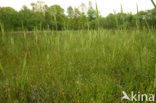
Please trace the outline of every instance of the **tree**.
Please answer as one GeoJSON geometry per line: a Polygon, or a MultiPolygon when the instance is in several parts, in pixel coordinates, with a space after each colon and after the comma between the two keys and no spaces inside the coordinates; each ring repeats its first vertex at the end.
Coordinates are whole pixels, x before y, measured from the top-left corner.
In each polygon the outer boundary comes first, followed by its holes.
{"type": "Polygon", "coordinates": [[[79,26],[79,29],[87,29],[87,18],[84,12],[82,12],[79,18],[79,22],[78,20],[79,24],[78,22],[79,26]]]}
{"type": "Polygon", "coordinates": [[[88,12],[87,13],[90,21],[95,19],[96,17],[96,11],[93,9],[91,1],[89,1],[89,5],[88,12]]]}
{"type": "Polygon", "coordinates": [[[24,7],[20,10],[18,16],[19,14],[20,19],[19,19],[22,29],[24,28],[25,29],[29,30],[33,30],[35,26],[36,27],[38,28],[41,29],[43,25],[41,25],[45,23],[45,21],[43,13],[39,12],[35,12],[29,9],[27,8],[29,7],[23,6],[24,7]]]}
{"type": "Polygon", "coordinates": [[[80,10],[77,8],[75,8],[74,11],[74,17],[79,17],[81,14],[80,10]]]}
{"type": "Polygon", "coordinates": [[[58,5],[52,5],[54,6],[47,7],[45,14],[45,16],[46,22],[49,28],[50,27],[52,29],[56,28],[55,29],[55,30],[59,30],[63,29],[65,16],[64,11],[65,10],[58,5]]]}
{"type": "Polygon", "coordinates": [[[46,7],[45,3],[43,1],[39,0],[36,2],[38,3],[31,3],[32,9],[34,12],[40,12],[45,13],[46,7]]]}
{"type": "Polygon", "coordinates": [[[70,5],[67,9],[67,13],[69,18],[73,18],[74,14],[74,11],[72,7],[70,5]]]}
{"type": "Polygon", "coordinates": [[[1,7],[0,10],[0,21],[4,26],[5,30],[11,30],[16,29],[16,26],[18,26],[18,15],[17,17],[18,12],[12,8],[10,7],[1,7]]]}
{"type": "Polygon", "coordinates": [[[88,20],[88,24],[87,22],[88,26],[88,31],[91,27],[91,29],[95,29],[96,25],[96,21],[97,23],[96,18],[96,10],[94,10],[92,6],[92,2],[90,0],[89,2],[89,7],[87,12],[88,20]]]}

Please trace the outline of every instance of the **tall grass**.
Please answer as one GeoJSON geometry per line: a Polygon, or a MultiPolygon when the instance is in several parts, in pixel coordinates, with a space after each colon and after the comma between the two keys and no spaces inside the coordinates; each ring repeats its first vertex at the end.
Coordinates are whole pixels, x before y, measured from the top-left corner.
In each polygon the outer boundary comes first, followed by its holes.
{"type": "Polygon", "coordinates": [[[4,34],[5,34],[4,30],[4,26],[1,22],[0,24],[0,28],[2,37],[2,40],[4,40],[4,34]]]}
{"type": "MultiPolygon", "coordinates": [[[[57,32],[53,31],[51,32],[43,31],[43,34],[39,32],[37,27],[34,27],[33,35],[27,35],[25,29],[23,34],[20,35],[16,34],[13,35],[9,34],[5,35],[6,40],[0,41],[0,76],[4,74],[4,70],[6,78],[0,78],[0,103],[52,103],[118,103],[122,102],[121,99],[122,95],[122,91],[126,91],[130,93],[132,91],[143,93],[151,93],[155,92],[156,84],[156,36],[154,31],[146,32],[146,29],[140,31],[140,24],[138,10],[138,5],[137,8],[137,12],[136,25],[137,29],[132,31],[128,30],[124,27],[119,27],[119,23],[117,15],[115,18],[117,30],[107,30],[99,29],[99,15],[98,6],[96,2],[96,16],[98,31],[90,30],[90,26],[88,21],[88,31],[71,31],[67,30],[63,31],[57,31],[57,18],[53,14],[56,30],[57,32]]],[[[121,6],[121,19],[124,26],[124,15],[122,5],[121,6]]],[[[4,37],[4,28],[2,24],[0,24],[2,37],[4,37]]],[[[64,29],[66,28],[64,24],[64,29]]],[[[40,28],[41,31],[41,25],[40,28]]]]}
{"type": "Polygon", "coordinates": [[[38,31],[37,27],[38,26],[34,27],[34,32],[35,40],[37,43],[38,39],[38,31]]]}
{"type": "Polygon", "coordinates": [[[137,12],[136,25],[138,31],[140,29],[140,25],[139,16],[139,11],[138,4],[136,4],[137,12]]]}
{"type": "Polygon", "coordinates": [[[0,103],[6,103],[10,101],[19,103],[24,102],[31,103],[35,102],[46,103],[53,102],[57,103],[64,102],[68,103],[72,102],[79,103],[89,103],[93,102],[98,103],[108,103],[121,102],[122,92],[123,91],[131,92],[132,91],[144,93],[152,93],[156,90],[154,88],[155,82],[155,65],[156,57],[155,53],[156,47],[154,31],[149,32],[143,31],[138,32],[134,30],[135,31],[122,30],[117,32],[112,30],[86,31],[73,31],[49,32],[43,31],[44,35],[39,33],[36,29],[33,35],[28,35],[25,39],[22,33],[20,36],[19,34],[15,35],[7,34],[7,39],[11,40],[12,37],[15,43],[11,43],[11,41],[0,41],[0,62],[4,66],[0,66],[0,70],[4,71],[5,68],[5,75],[7,79],[0,79],[1,83],[0,88],[0,103]],[[13,50],[9,48],[14,48],[13,50]]]}
{"type": "Polygon", "coordinates": [[[1,63],[0,64],[0,74],[3,75],[4,75],[4,70],[1,63]]]}
{"type": "Polygon", "coordinates": [[[116,12],[115,10],[114,13],[116,16],[114,16],[115,18],[116,25],[117,31],[119,29],[119,25],[118,16],[117,17],[116,12]]]}
{"type": "Polygon", "coordinates": [[[97,25],[99,31],[99,26],[100,28],[99,23],[99,12],[97,2],[96,3],[96,13],[97,25]]]}
{"type": "Polygon", "coordinates": [[[23,90],[25,86],[28,78],[28,74],[27,65],[26,67],[27,63],[27,58],[26,60],[27,56],[25,56],[23,63],[22,77],[21,82],[22,88],[23,90]]]}
{"type": "MultiPolygon", "coordinates": [[[[155,64],[155,76],[154,85],[155,90],[156,88],[156,62],[155,64]]],[[[152,41],[153,39],[156,44],[156,39],[153,35],[152,37],[152,41]]],[[[155,52],[156,52],[156,51],[155,50],[155,52]]]]}
{"type": "Polygon", "coordinates": [[[1,22],[0,24],[1,32],[2,36],[4,36],[4,26],[1,22]]]}

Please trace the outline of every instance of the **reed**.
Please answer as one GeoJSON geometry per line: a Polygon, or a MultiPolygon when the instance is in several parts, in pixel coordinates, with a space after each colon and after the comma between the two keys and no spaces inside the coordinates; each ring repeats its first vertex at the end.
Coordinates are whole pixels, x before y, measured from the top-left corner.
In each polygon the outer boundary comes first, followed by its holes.
{"type": "Polygon", "coordinates": [[[2,38],[3,41],[4,39],[5,30],[4,32],[4,26],[1,22],[0,24],[0,27],[2,38]]]}
{"type": "Polygon", "coordinates": [[[4,70],[1,63],[0,64],[0,74],[1,72],[3,76],[4,74],[4,70]]]}
{"type": "Polygon", "coordinates": [[[24,89],[25,88],[28,77],[28,73],[27,64],[27,57],[26,55],[23,62],[22,74],[21,83],[21,87],[23,91],[24,89]]]}

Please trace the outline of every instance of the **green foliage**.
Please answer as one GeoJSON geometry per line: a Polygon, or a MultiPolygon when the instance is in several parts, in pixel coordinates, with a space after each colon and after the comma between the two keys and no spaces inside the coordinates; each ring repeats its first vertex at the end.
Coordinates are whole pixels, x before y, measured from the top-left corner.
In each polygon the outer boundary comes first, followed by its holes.
{"type": "Polygon", "coordinates": [[[154,28],[156,27],[156,9],[145,11],[137,11],[137,14],[128,13],[124,13],[121,5],[121,12],[119,13],[110,14],[106,17],[101,17],[97,4],[95,11],[90,1],[89,3],[89,7],[87,12],[83,12],[78,8],[73,9],[71,6],[67,9],[68,16],[65,15],[64,11],[65,10],[58,5],[48,6],[41,2],[32,3],[32,10],[24,6],[19,12],[9,7],[0,7],[0,29],[4,38],[4,27],[6,31],[19,30],[25,31],[20,35],[15,33],[14,35],[5,32],[5,39],[0,40],[0,78],[0,103],[50,103],[48,102],[57,103],[93,103],[91,102],[100,103],[112,103],[121,102],[122,92],[124,90],[140,91],[142,93],[151,93],[155,92],[156,84],[156,41],[156,37],[154,28]],[[27,30],[32,32],[35,35],[27,35],[27,30]],[[145,31],[147,27],[150,32],[145,31]],[[138,28],[131,31],[131,28],[138,28]],[[112,30],[104,30],[108,28],[112,30]],[[48,31],[50,30],[57,30],[55,31],[48,31]],[[60,30],[66,30],[64,31],[58,31],[60,30]],[[5,69],[5,75],[4,72],[4,67],[5,69]]]}
{"type": "Polygon", "coordinates": [[[17,14],[19,13],[12,8],[10,7],[0,7],[0,22],[3,24],[6,31],[10,30],[14,30],[18,24],[18,17],[17,14]]]}
{"type": "Polygon", "coordinates": [[[44,36],[42,32],[36,32],[38,36],[38,40],[36,44],[36,37],[33,35],[28,35],[25,39],[23,33],[19,34],[7,34],[7,40],[3,41],[4,42],[0,41],[0,62],[5,68],[5,75],[8,79],[0,78],[0,103],[32,103],[36,102],[41,103],[90,103],[94,102],[97,103],[121,103],[122,92],[123,90],[131,92],[132,90],[136,92],[140,91],[140,93],[154,93],[155,91],[154,87],[156,54],[156,39],[155,30],[148,32],[143,30],[138,32],[137,30],[111,30],[87,31],[68,31],[48,32],[44,31],[44,36]],[[14,46],[10,45],[10,39],[13,38],[15,39],[14,46]],[[14,53],[12,50],[15,49],[14,53]]]}
{"type": "Polygon", "coordinates": [[[68,18],[73,18],[74,14],[74,11],[72,7],[70,6],[67,8],[68,18]]]}
{"type": "Polygon", "coordinates": [[[19,14],[20,20],[19,21],[21,26],[22,24],[22,28],[20,29],[23,29],[23,27],[27,30],[33,30],[33,28],[37,26],[39,29],[42,22],[42,24],[45,24],[45,21],[43,13],[39,12],[34,12],[26,7],[27,6],[23,6],[22,10],[18,12],[20,13],[19,14]]]}
{"type": "Polygon", "coordinates": [[[47,24],[50,29],[59,30],[63,29],[64,23],[63,25],[65,17],[64,13],[64,9],[62,8],[58,5],[54,5],[50,7],[47,7],[46,11],[45,12],[46,24],[46,26],[47,24]]]}
{"type": "Polygon", "coordinates": [[[89,5],[88,12],[87,12],[89,20],[90,21],[95,20],[95,19],[97,15],[96,10],[93,9],[91,1],[90,0],[89,5]]]}
{"type": "Polygon", "coordinates": [[[121,12],[119,13],[109,14],[108,16],[104,17],[101,16],[98,7],[97,3],[95,4],[96,8],[94,9],[90,0],[89,4],[88,11],[84,10],[85,7],[83,3],[82,6],[83,10],[82,11],[81,8],[81,4],[79,8],[75,8],[73,9],[70,5],[67,9],[67,15],[65,15],[64,10],[61,6],[57,5],[48,6],[43,2],[39,1],[36,3],[32,3],[31,6],[32,6],[32,10],[25,6],[19,11],[17,11],[10,7],[0,7],[0,22],[3,24],[6,31],[14,31],[12,30],[19,31],[24,31],[22,30],[28,31],[26,30],[31,31],[36,27],[40,30],[66,30],[64,29],[73,30],[85,30],[83,29],[93,30],[98,28],[103,29],[101,28],[108,29],[132,29],[137,27],[139,29],[147,28],[148,30],[156,28],[156,9],[153,9],[145,11],[139,11],[137,5],[137,14],[127,13],[123,13],[123,9],[121,4],[121,12]]]}

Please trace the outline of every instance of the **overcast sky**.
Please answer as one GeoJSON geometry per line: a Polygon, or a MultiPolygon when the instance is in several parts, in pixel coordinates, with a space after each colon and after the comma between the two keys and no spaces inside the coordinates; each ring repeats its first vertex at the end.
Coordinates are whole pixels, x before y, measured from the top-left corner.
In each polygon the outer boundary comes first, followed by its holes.
{"type": "MultiPolygon", "coordinates": [[[[98,6],[100,13],[104,16],[108,15],[109,13],[113,13],[115,9],[116,12],[120,12],[120,5],[122,5],[124,12],[129,12],[136,13],[137,9],[136,8],[136,4],[138,4],[139,11],[142,10],[146,10],[154,8],[151,2],[151,0],[91,0],[89,1],[92,1],[93,6],[95,7],[95,1],[97,1],[98,6]]],[[[66,10],[68,6],[77,7],[82,3],[86,4],[87,7],[88,5],[89,0],[45,0],[41,0],[43,1],[49,6],[56,4],[58,4],[63,8],[66,10]]],[[[30,8],[31,8],[30,3],[35,2],[37,2],[37,0],[0,0],[0,5],[1,7],[5,6],[9,6],[12,7],[17,10],[20,10],[24,4],[25,5],[29,7],[30,8]]],[[[156,0],[154,0],[155,1],[156,3],[156,0]]]]}

